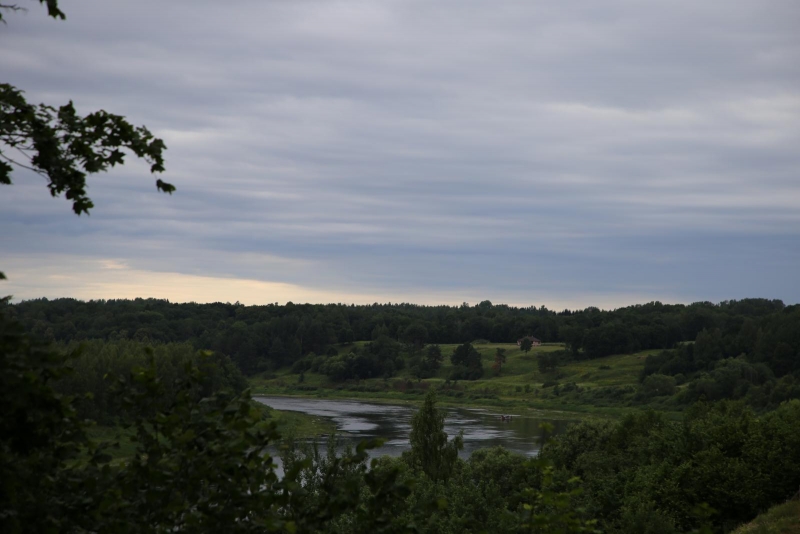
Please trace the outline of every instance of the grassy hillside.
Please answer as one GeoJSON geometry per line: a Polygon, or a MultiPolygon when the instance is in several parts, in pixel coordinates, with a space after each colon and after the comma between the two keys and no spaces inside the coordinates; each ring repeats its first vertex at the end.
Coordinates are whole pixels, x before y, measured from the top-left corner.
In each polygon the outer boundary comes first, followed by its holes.
{"type": "MultiPolygon", "coordinates": [[[[484,368],[483,379],[452,382],[447,379],[453,368],[448,358],[457,345],[440,345],[444,359],[442,367],[434,378],[419,380],[412,376],[408,368],[403,369],[391,378],[376,378],[357,381],[336,382],[321,374],[310,372],[301,375],[291,373],[288,367],[273,373],[253,377],[250,382],[254,394],[271,394],[367,398],[398,401],[418,398],[433,384],[441,389],[443,402],[569,411],[586,413],[599,412],[612,414],[622,412],[632,405],[630,398],[637,391],[639,375],[644,365],[644,358],[655,350],[626,355],[618,355],[590,360],[569,362],[553,371],[545,373],[539,372],[538,359],[541,354],[564,349],[562,344],[550,344],[536,347],[526,354],[514,344],[485,343],[474,345],[481,355],[484,368]],[[492,368],[496,348],[506,349],[506,362],[498,374],[492,368]]],[[[357,343],[337,347],[340,353],[350,351],[357,343]]]]}
{"type": "Polygon", "coordinates": [[[759,516],[751,522],[736,529],[732,534],[800,534],[800,500],[796,499],[774,507],[759,516]]]}

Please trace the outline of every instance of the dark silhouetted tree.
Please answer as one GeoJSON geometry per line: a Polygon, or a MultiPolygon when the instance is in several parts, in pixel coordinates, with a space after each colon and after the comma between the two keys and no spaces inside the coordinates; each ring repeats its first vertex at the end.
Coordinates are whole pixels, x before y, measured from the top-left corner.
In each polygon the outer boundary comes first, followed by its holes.
{"type": "Polygon", "coordinates": [[[495,357],[493,367],[494,370],[499,374],[501,370],[502,366],[506,361],[505,349],[501,348],[497,348],[495,353],[495,357]]]}
{"type": "Polygon", "coordinates": [[[447,480],[450,476],[458,458],[458,451],[463,448],[463,439],[461,433],[448,443],[448,436],[444,429],[444,413],[436,408],[436,390],[432,389],[427,393],[422,408],[412,417],[412,427],[410,437],[411,449],[408,455],[412,461],[420,467],[424,473],[434,480],[447,480]]]}

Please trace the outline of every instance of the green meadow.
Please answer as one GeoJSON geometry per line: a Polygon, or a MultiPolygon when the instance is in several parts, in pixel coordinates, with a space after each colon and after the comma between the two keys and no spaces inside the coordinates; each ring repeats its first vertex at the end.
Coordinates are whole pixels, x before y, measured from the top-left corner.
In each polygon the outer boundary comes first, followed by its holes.
{"type": "MultiPolygon", "coordinates": [[[[453,369],[449,356],[458,345],[452,344],[440,345],[444,359],[436,376],[421,380],[413,377],[408,365],[390,378],[375,378],[337,382],[322,374],[307,371],[301,375],[294,373],[288,367],[250,378],[250,385],[255,395],[282,395],[366,399],[396,402],[416,401],[433,385],[442,392],[441,401],[448,404],[506,407],[520,409],[556,411],[587,415],[591,414],[612,416],[626,413],[632,404],[622,398],[636,391],[646,356],[655,352],[654,350],[582,361],[569,361],[550,372],[540,372],[538,362],[539,355],[564,349],[563,344],[547,344],[533,348],[526,354],[513,343],[473,343],[481,355],[484,371],[482,379],[451,381],[447,379],[453,369]],[[505,349],[506,361],[499,371],[493,369],[497,348],[505,349]]],[[[339,353],[346,353],[364,342],[336,346],[339,353]]]]}

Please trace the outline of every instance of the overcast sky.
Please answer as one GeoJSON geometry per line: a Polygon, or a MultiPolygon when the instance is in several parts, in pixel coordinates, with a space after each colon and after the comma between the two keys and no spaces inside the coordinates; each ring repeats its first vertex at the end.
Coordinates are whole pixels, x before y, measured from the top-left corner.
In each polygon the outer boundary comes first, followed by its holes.
{"type": "Polygon", "coordinates": [[[361,302],[476,303],[481,300],[552,307],[613,307],[656,300],[678,302],[765,297],[800,303],[800,3],[796,0],[543,1],[427,0],[61,1],[67,21],[49,20],[40,4],[23,0],[30,11],[11,15],[0,29],[0,80],[24,89],[30,101],[62,104],[72,99],[81,113],[103,108],[147,127],[168,144],[166,180],[179,188],[172,197],[157,192],[147,167],[133,159],[106,174],[90,178],[91,216],[76,217],[68,200],[50,198],[42,177],[16,171],[13,186],[0,186],[0,268],[9,277],[0,290],[19,299],[68,296],[80,298],[159,297],[177,301],[304,302],[361,302]]]}

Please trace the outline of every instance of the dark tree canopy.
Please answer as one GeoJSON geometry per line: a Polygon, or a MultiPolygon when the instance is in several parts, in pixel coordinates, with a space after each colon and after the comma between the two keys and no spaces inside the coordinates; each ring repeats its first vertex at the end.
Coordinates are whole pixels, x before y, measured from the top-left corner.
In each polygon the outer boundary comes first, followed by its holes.
{"type": "Polygon", "coordinates": [[[482,376],[483,372],[483,368],[480,353],[473,347],[471,343],[465,343],[456,347],[451,355],[451,362],[455,368],[451,378],[458,379],[476,380],[482,376]]]}
{"type": "Polygon", "coordinates": [[[505,356],[506,349],[501,348],[497,348],[495,354],[493,368],[499,375],[500,370],[501,372],[502,367],[506,362],[506,354],[505,356]]]}

